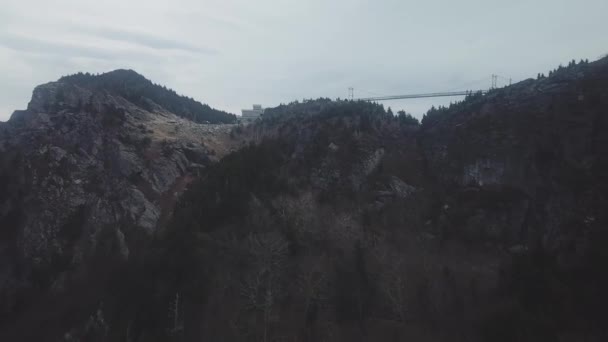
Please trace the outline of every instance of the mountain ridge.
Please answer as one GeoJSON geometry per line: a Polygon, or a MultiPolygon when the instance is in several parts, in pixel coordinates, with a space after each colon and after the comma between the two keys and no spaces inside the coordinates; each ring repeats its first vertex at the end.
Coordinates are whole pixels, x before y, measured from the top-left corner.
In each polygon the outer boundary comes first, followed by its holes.
{"type": "Polygon", "coordinates": [[[132,341],[269,340],[305,340],[552,341],[603,340],[607,321],[602,313],[608,304],[606,262],[608,187],[608,142],[602,133],[608,131],[608,59],[591,63],[570,63],[547,76],[470,97],[447,108],[432,108],[421,122],[394,116],[378,104],[354,101],[310,100],[269,109],[263,118],[248,126],[200,125],[184,119],[159,106],[150,111],[113,92],[61,83],[66,93],[57,100],[55,85],[41,87],[28,110],[15,117],[0,136],[0,222],[3,226],[0,265],[0,336],[10,340],[132,341]],[[107,225],[94,225],[102,217],[107,225]]]}
{"type": "MultiPolygon", "coordinates": [[[[57,82],[71,84],[97,91],[105,90],[120,96],[148,110],[153,110],[155,105],[161,106],[177,115],[199,123],[232,123],[236,122],[236,115],[214,109],[189,97],[180,95],[171,89],[153,83],[142,75],[131,69],[118,69],[113,71],[95,75],[80,72],[76,74],[61,77],[57,82]]],[[[61,93],[56,96],[62,97],[61,93]]]]}
{"type": "MultiPolygon", "coordinates": [[[[91,260],[104,253],[113,260],[132,257],[151,240],[170,213],[177,197],[195,176],[230,150],[237,142],[229,137],[231,124],[201,124],[180,116],[151,100],[138,97],[124,98],[119,91],[112,91],[96,85],[97,79],[92,76],[90,85],[65,80],[37,86],[26,110],[16,111],[10,120],[0,125],[0,257],[0,322],[12,322],[16,314],[51,292],[64,292],[65,286],[85,274],[95,274],[89,267],[91,260]]],[[[132,71],[127,76],[136,78],[136,83],[146,79],[132,71]]],[[[176,97],[187,108],[193,100],[176,97]]]]}

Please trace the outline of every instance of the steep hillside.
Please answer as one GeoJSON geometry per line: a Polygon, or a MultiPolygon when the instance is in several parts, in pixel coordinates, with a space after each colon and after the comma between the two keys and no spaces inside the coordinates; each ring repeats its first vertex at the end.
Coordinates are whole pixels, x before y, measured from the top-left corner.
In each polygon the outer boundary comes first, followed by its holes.
{"type": "MultiPolygon", "coordinates": [[[[96,92],[105,91],[119,96],[149,111],[153,111],[158,106],[179,116],[200,123],[236,123],[236,115],[214,109],[191,98],[179,95],[174,91],[163,86],[155,84],[141,75],[131,70],[116,70],[99,75],[94,75],[81,73],[63,77],[58,82],[73,84],[96,92]]],[[[58,92],[57,96],[64,96],[58,92]]]]}
{"type": "MultiPolygon", "coordinates": [[[[235,140],[229,138],[230,125],[203,125],[184,119],[159,104],[146,99],[150,106],[141,108],[140,102],[122,96],[120,92],[92,86],[104,83],[110,74],[113,82],[119,82],[124,75],[124,89],[130,89],[132,78],[146,80],[133,72],[117,72],[96,77],[89,76],[90,84],[81,85],[70,77],[37,87],[26,111],[16,111],[9,121],[0,126],[0,319],[4,328],[21,312],[38,313],[37,302],[51,293],[64,293],[66,285],[75,278],[93,278],[100,269],[90,268],[90,260],[95,257],[127,260],[149,241],[169,216],[177,197],[192,179],[211,163],[228,152],[235,140]]],[[[174,105],[179,105],[182,98],[174,98],[174,105]]],[[[191,101],[183,100],[185,109],[191,101]]]]}
{"type": "MultiPolygon", "coordinates": [[[[474,95],[461,103],[429,112],[421,126],[403,125],[377,105],[323,100],[297,103],[270,110],[262,122],[248,128],[243,134],[258,138],[258,144],[226,157],[184,195],[176,208],[164,258],[175,275],[167,285],[167,298],[178,296],[184,301],[181,327],[172,334],[188,339],[273,340],[278,338],[312,340],[553,341],[602,340],[606,335],[603,309],[608,303],[605,247],[608,199],[605,174],[607,144],[601,132],[607,131],[606,112],[608,105],[608,63],[604,60],[589,64],[583,63],[556,70],[550,77],[530,80],[482,96],[474,95]]],[[[161,318],[155,324],[172,325],[161,318]]]]}
{"type": "MultiPolygon", "coordinates": [[[[408,117],[395,117],[375,103],[321,99],[271,108],[253,125],[231,127],[230,137],[220,141],[226,152],[246,141],[250,143],[202,169],[194,162],[198,175],[185,173],[189,187],[174,201],[149,202],[176,204],[158,219],[154,229],[112,223],[105,229],[92,225],[104,210],[137,225],[147,208],[130,217],[121,193],[159,189],[156,163],[120,177],[104,166],[99,185],[121,179],[83,212],[55,231],[54,240],[31,240],[31,250],[48,254],[22,254],[20,244],[7,245],[3,275],[3,315],[0,337],[8,340],[95,341],[516,341],[604,341],[608,335],[604,308],[608,306],[607,233],[608,216],[607,159],[608,59],[592,63],[573,63],[546,76],[469,97],[461,103],[429,111],[420,124],[408,117]],[[30,285],[26,292],[10,292],[30,285]],[[55,256],[74,256],[69,261],[55,256]]],[[[13,145],[3,150],[4,160],[14,162],[24,171],[3,175],[10,204],[16,197],[31,208],[32,216],[6,209],[4,219],[18,222],[14,230],[3,230],[3,241],[26,241],[23,236],[49,229],[44,216],[69,211],[71,201],[78,203],[80,188],[64,179],[61,187],[44,177],[46,168],[62,170],[65,156],[54,162],[56,153],[33,144],[49,135],[59,143],[70,137],[67,121],[44,130],[28,121],[52,122],[29,109],[0,134],[13,145]],[[49,194],[48,206],[29,199],[30,187],[49,194]],[[8,152],[32,145],[27,159],[8,152]]],[[[96,126],[83,135],[113,137],[108,146],[124,146],[113,115],[86,115],[96,126]]],[[[153,115],[140,108],[126,111],[127,118],[145,112],[155,136],[170,136],[157,112],[153,115]]],[[[173,150],[172,163],[181,155],[193,155],[180,148],[173,150]]],[[[117,158],[106,165],[131,165],[117,158]]]]}
{"type": "Polygon", "coordinates": [[[485,244],[499,246],[514,256],[504,261],[497,287],[503,307],[495,310],[486,331],[495,340],[577,340],[583,337],[602,341],[606,336],[603,308],[608,304],[608,296],[603,289],[608,285],[608,274],[605,269],[608,258],[604,247],[608,242],[606,209],[608,205],[608,141],[604,132],[608,131],[608,58],[592,63],[571,63],[535,80],[528,80],[507,88],[494,91],[484,97],[476,96],[450,108],[431,112],[424,118],[419,141],[427,162],[429,173],[435,181],[447,209],[436,226],[441,235],[451,239],[463,239],[474,245],[485,244]]]}

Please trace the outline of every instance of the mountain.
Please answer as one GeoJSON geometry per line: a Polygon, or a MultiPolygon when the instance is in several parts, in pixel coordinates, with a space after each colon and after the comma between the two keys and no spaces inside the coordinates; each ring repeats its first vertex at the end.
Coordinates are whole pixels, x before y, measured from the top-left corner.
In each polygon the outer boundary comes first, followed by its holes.
{"type": "MultiPolygon", "coordinates": [[[[65,288],[74,278],[85,277],[102,270],[88,267],[94,255],[126,260],[155,235],[170,214],[175,200],[191,180],[210,164],[226,153],[235,140],[228,138],[232,125],[200,124],[185,118],[192,114],[197,120],[230,121],[232,117],[158,87],[133,71],[117,71],[99,76],[75,75],[37,87],[26,110],[15,112],[9,121],[0,126],[0,322],[18,325],[14,319],[24,307],[37,312],[36,303],[48,293],[67,293],[65,288]]],[[[15,336],[7,340],[21,340],[15,336]]]]}
{"type": "MultiPolygon", "coordinates": [[[[93,75],[80,73],[60,78],[59,82],[68,83],[98,92],[105,91],[119,96],[149,111],[159,106],[171,112],[180,117],[199,123],[236,123],[236,115],[214,109],[191,98],[179,95],[175,91],[153,83],[141,75],[132,70],[116,70],[99,75],[93,75]]],[[[60,99],[63,95],[61,92],[56,94],[60,99]]]]}
{"type": "MultiPolygon", "coordinates": [[[[283,340],[374,341],[378,340],[465,341],[601,341],[606,338],[607,274],[608,144],[604,132],[608,130],[608,58],[591,63],[572,63],[545,76],[471,96],[447,108],[432,108],[420,123],[406,116],[396,117],[375,103],[323,99],[297,102],[267,110],[263,119],[247,126],[217,126],[223,132],[206,132],[218,156],[202,168],[190,159],[176,131],[172,147],[171,165],[184,156],[193,167],[173,179],[179,190],[160,191],[160,200],[147,200],[161,212],[153,229],[141,224],[147,210],[121,194],[138,190],[148,199],[146,188],[158,189],[158,162],[140,162],[136,172],[112,172],[111,165],[132,165],[105,151],[100,172],[70,166],[79,153],[68,149],[64,142],[102,135],[107,142],[98,146],[123,146],[138,159],[154,151],[155,141],[142,151],[118,138],[122,134],[134,134],[140,121],[164,139],[171,133],[169,122],[180,119],[165,110],[150,112],[111,91],[95,93],[91,113],[63,108],[47,115],[34,97],[27,112],[16,113],[8,124],[0,127],[3,166],[1,207],[3,228],[0,337],[7,340],[96,341],[272,341],[283,340]],[[71,184],[89,174],[103,177],[80,184],[114,184],[98,196],[80,203],[94,192],[71,184]],[[68,152],[58,161],[41,147],[51,143],[68,152]],[[69,121],[86,137],[72,138],[69,121]],[[125,219],[99,226],[100,217],[125,219]],[[125,123],[117,109],[125,108],[125,123]]],[[[80,86],[71,84],[66,99],[79,92],[80,86]]],[[[189,122],[189,129],[211,129],[189,122]]],[[[77,144],[90,154],[86,144],[77,144]]]]}
{"type": "MultiPolygon", "coordinates": [[[[320,100],[295,103],[268,110],[262,122],[246,128],[262,138],[257,145],[232,153],[210,169],[207,177],[193,184],[177,204],[163,256],[175,276],[168,285],[167,299],[178,294],[183,301],[201,303],[183,316],[183,338],[240,341],[247,335],[263,341],[279,337],[307,340],[552,341],[603,340],[606,323],[602,310],[608,305],[606,255],[608,143],[603,134],[608,128],[608,59],[592,63],[574,63],[537,80],[528,80],[484,95],[476,94],[450,107],[430,110],[419,125],[390,116],[381,106],[362,102],[320,100]]],[[[161,317],[155,324],[168,326],[161,317]]]]}

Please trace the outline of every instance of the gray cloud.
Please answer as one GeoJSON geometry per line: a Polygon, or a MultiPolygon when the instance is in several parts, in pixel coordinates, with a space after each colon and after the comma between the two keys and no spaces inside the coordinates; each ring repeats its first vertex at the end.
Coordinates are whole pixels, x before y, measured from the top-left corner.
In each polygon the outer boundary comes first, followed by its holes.
{"type": "MultiPolygon", "coordinates": [[[[0,45],[5,47],[24,52],[48,55],[56,55],[78,57],[84,57],[102,59],[107,59],[119,57],[134,57],[137,55],[145,54],[145,51],[118,49],[106,43],[97,40],[98,45],[90,45],[91,42],[96,42],[96,40],[92,40],[88,42],[90,44],[83,44],[41,39],[4,33],[0,35],[0,45]]],[[[155,50],[182,50],[186,52],[214,55],[219,54],[218,50],[190,45],[189,44],[158,37],[151,35],[140,33],[108,29],[100,30],[102,29],[94,30],[84,29],[79,32],[87,32],[99,38],[104,38],[113,41],[129,43],[155,50]]]]}
{"type": "Polygon", "coordinates": [[[95,58],[103,59],[115,57],[115,53],[105,48],[80,46],[75,44],[55,41],[49,41],[21,36],[6,34],[2,34],[0,37],[0,45],[20,52],[56,56],[72,56],[95,58]]]}
{"type": "Polygon", "coordinates": [[[218,54],[219,50],[210,48],[197,46],[184,42],[182,42],[177,39],[170,39],[147,33],[107,28],[98,28],[94,29],[88,28],[80,29],[80,32],[91,34],[92,36],[99,37],[111,40],[126,42],[154,49],[163,50],[182,50],[195,53],[212,54],[218,54]]]}

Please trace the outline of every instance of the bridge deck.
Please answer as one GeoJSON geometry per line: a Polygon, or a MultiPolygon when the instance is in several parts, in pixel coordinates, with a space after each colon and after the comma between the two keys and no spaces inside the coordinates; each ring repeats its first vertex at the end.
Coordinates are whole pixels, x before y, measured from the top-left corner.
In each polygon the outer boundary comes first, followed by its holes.
{"type": "Polygon", "coordinates": [[[460,96],[464,96],[481,92],[483,95],[488,91],[484,90],[477,90],[475,91],[469,90],[465,91],[460,91],[446,92],[434,93],[414,94],[404,95],[384,96],[363,98],[359,98],[359,100],[366,101],[381,101],[388,100],[407,99],[420,98],[441,97],[460,96]]]}

